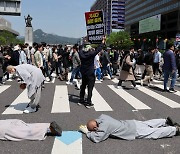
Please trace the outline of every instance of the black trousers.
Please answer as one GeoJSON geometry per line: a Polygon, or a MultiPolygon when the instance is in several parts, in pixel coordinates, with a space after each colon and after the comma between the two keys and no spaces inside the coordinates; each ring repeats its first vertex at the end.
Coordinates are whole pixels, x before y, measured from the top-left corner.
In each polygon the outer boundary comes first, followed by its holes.
{"type": "Polygon", "coordinates": [[[159,68],[159,63],[153,63],[153,74],[155,75],[157,72],[157,70],[160,74],[161,76],[162,73],[160,69],[159,68]]]}
{"type": "Polygon", "coordinates": [[[82,102],[84,102],[85,90],[87,86],[88,90],[87,103],[92,103],[91,99],[92,97],[92,93],[95,82],[95,77],[94,73],[91,75],[83,75],[82,73],[82,84],[80,90],[80,102],[84,103],[82,102]]]}
{"type": "MultiPolygon", "coordinates": [[[[136,82],[133,80],[128,80],[131,81],[132,84],[135,88],[136,86],[136,82]]],[[[119,80],[118,85],[118,86],[122,86],[122,84],[123,80],[119,80]]]]}

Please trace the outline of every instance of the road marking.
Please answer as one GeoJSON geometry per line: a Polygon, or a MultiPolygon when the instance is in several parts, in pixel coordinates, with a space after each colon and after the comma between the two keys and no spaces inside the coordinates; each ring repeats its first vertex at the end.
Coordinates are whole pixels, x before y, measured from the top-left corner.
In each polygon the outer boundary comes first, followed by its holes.
{"type": "Polygon", "coordinates": [[[163,81],[158,81],[160,80],[153,79],[153,82],[158,83],[163,83],[163,81]]]}
{"type": "Polygon", "coordinates": [[[118,89],[113,86],[115,85],[109,85],[107,86],[111,89],[122,98],[129,104],[134,108],[137,110],[148,109],[152,109],[149,107],[139,100],[124,90],[122,89],[118,89]]]}
{"type": "Polygon", "coordinates": [[[80,132],[76,131],[63,131],[61,137],[56,137],[55,139],[51,153],[52,154],[82,154],[82,134],[80,132]]]}
{"type": "Polygon", "coordinates": [[[70,112],[69,100],[68,95],[68,90],[66,85],[60,85],[55,87],[55,91],[54,95],[53,104],[52,108],[51,113],[59,113],[70,112]]]}
{"type": "Polygon", "coordinates": [[[163,96],[155,92],[153,92],[153,91],[146,88],[142,86],[137,89],[148,95],[156,99],[166,105],[172,108],[180,108],[180,104],[163,96]]]}
{"type": "Polygon", "coordinates": [[[30,101],[28,98],[27,93],[27,89],[25,89],[13,102],[2,114],[23,114],[23,111],[26,107],[30,101]]]}
{"type": "MultiPolygon", "coordinates": [[[[164,86],[162,85],[157,84],[153,84],[153,86],[160,88],[162,91],[164,88],[164,86]]],[[[171,92],[174,94],[178,96],[180,96],[180,91],[176,91],[178,92],[171,92]]]]}
{"type": "Polygon", "coordinates": [[[113,111],[113,110],[103,98],[96,89],[95,87],[93,90],[93,92],[92,101],[94,105],[94,109],[97,111],[113,111]]]}
{"type": "Polygon", "coordinates": [[[6,90],[11,86],[9,85],[2,85],[4,86],[0,86],[0,93],[1,93],[6,90]]]}

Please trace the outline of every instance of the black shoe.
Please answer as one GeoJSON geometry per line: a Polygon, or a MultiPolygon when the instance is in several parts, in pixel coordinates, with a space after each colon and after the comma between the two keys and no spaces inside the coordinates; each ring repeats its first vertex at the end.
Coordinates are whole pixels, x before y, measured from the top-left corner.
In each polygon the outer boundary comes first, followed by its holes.
{"type": "Polygon", "coordinates": [[[87,103],[85,100],[82,99],[81,98],[77,104],[78,105],[83,105],[87,103]]]}
{"type": "Polygon", "coordinates": [[[166,120],[166,124],[170,126],[174,126],[174,124],[173,120],[169,117],[167,117],[166,120]]]}
{"type": "Polygon", "coordinates": [[[171,92],[167,89],[164,89],[163,92],[171,92]]]}
{"type": "Polygon", "coordinates": [[[176,92],[178,92],[173,88],[169,88],[169,91],[176,92]]]}
{"type": "Polygon", "coordinates": [[[167,117],[166,120],[166,124],[170,126],[175,126],[180,127],[180,123],[179,125],[178,123],[173,121],[170,117],[167,117]]]}
{"type": "Polygon", "coordinates": [[[90,109],[90,108],[94,107],[94,104],[90,103],[85,103],[87,104],[84,104],[86,108],[90,109]]]}
{"type": "Polygon", "coordinates": [[[55,136],[61,136],[62,134],[62,129],[54,120],[50,125],[51,134],[55,136]]]}
{"type": "Polygon", "coordinates": [[[176,136],[180,136],[180,127],[178,126],[176,126],[176,136]]]}

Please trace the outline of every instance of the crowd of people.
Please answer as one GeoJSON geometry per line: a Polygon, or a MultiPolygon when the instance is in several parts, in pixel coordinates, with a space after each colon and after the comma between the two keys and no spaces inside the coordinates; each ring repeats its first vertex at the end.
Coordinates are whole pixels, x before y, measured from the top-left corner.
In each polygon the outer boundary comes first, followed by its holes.
{"type": "MultiPolygon", "coordinates": [[[[119,50],[108,47],[103,47],[99,53],[95,55],[94,62],[94,73],[97,79],[102,82],[108,74],[110,79],[113,79],[115,75],[119,76],[119,82],[117,88],[122,88],[122,81],[131,81],[135,89],[137,88],[135,81],[140,76],[142,87],[146,81],[148,86],[151,85],[152,78],[161,79],[164,77],[166,83],[167,81],[167,72],[163,71],[173,65],[177,68],[173,68],[176,75],[173,79],[180,77],[180,49],[170,49],[169,44],[167,46],[169,50],[173,51],[174,59],[170,60],[168,64],[166,63],[168,54],[162,54],[158,48],[150,47],[146,53],[140,49],[136,51],[133,47],[128,50],[119,50]],[[165,66],[165,69],[162,67],[165,66]],[[166,75],[164,76],[164,72],[166,75]]],[[[80,70],[82,66],[81,61],[79,54],[81,49],[86,49],[77,45],[76,43],[73,47],[64,46],[60,45],[49,45],[43,42],[41,44],[33,43],[32,47],[27,44],[22,45],[22,44],[14,46],[15,47],[10,46],[0,47],[0,84],[3,84],[3,79],[9,80],[9,75],[5,68],[9,65],[15,66],[23,64],[30,64],[35,66],[41,69],[43,74],[47,79],[50,83],[52,80],[52,74],[55,70],[56,77],[62,81],[67,81],[66,84],[71,85],[76,81],[77,88],[80,89],[80,85],[75,78],[81,79],[82,77],[80,70]],[[71,77],[72,78],[68,79],[68,72],[72,71],[71,77]]],[[[86,48],[88,50],[95,50],[87,43],[86,48]]],[[[170,90],[174,89],[174,85],[171,85],[170,90]]],[[[164,90],[168,89],[165,85],[164,90]]]]}

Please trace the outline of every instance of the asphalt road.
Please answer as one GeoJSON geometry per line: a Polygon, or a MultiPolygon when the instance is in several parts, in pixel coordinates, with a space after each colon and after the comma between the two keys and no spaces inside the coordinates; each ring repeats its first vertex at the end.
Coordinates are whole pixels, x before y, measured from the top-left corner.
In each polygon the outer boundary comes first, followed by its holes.
{"type": "MultiPolygon", "coordinates": [[[[35,113],[27,114],[1,114],[6,110],[5,106],[9,105],[19,96],[22,91],[18,88],[19,84],[15,81],[5,83],[12,86],[0,94],[0,107],[1,119],[20,119],[28,123],[32,123],[47,122],[56,121],[62,127],[64,131],[78,130],[79,125],[84,124],[89,120],[96,118],[102,114],[106,114],[111,116],[116,119],[129,120],[127,119],[145,120],[161,118],[165,118],[170,115],[174,120],[180,122],[180,108],[173,108],[166,105],[161,102],[155,97],[150,96],[147,94],[139,90],[132,89],[129,82],[122,84],[126,86],[125,91],[139,100],[151,108],[152,109],[136,110],[130,105],[121,97],[116,94],[113,90],[108,87],[108,85],[115,85],[115,83],[110,80],[104,80],[103,83],[99,83],[95,84],[96,89],[99,93],[110,106],[114,111],[96,111],[94,108],[88,109],[83,106],[77,106],[79,91],[73,86],[68,85],[68,92],[70,104],[70,112],[66,113],[51,113],[52,105],[54,96],[55,86],[60,85],[65,85],[65,81],[60,81],[56,79],[54,83],[47,83],[45,88],[42,92],[42,97],[40,103],[41,107],[39,111],[35,113]]],[[[82,139],[82,144],[83,154],[152,154],[180,154],[180,137],[176,136],[177,137],[155,140],[137,139],[133,141],[128,141],[117,139],[108,139],[103,142],[95,144],[88,139],[83,134],[82,139]]],[[[54,143],[54,137],[48,137],[43,141],[23,141],[19,142],[5,141],[0,141],[0,154],[50,154],[54,143]]],[[[162,90],[156,87],[144,87],[162,96],[164,96],[180,104],[180,96],[172,93],[168,93],[162,92],[162,90]]],[[[180,87],[177,86],[176,89],[180,92],[180,87]]],[[[159,84],[162,85],[161,81],[159,84]]]]}

